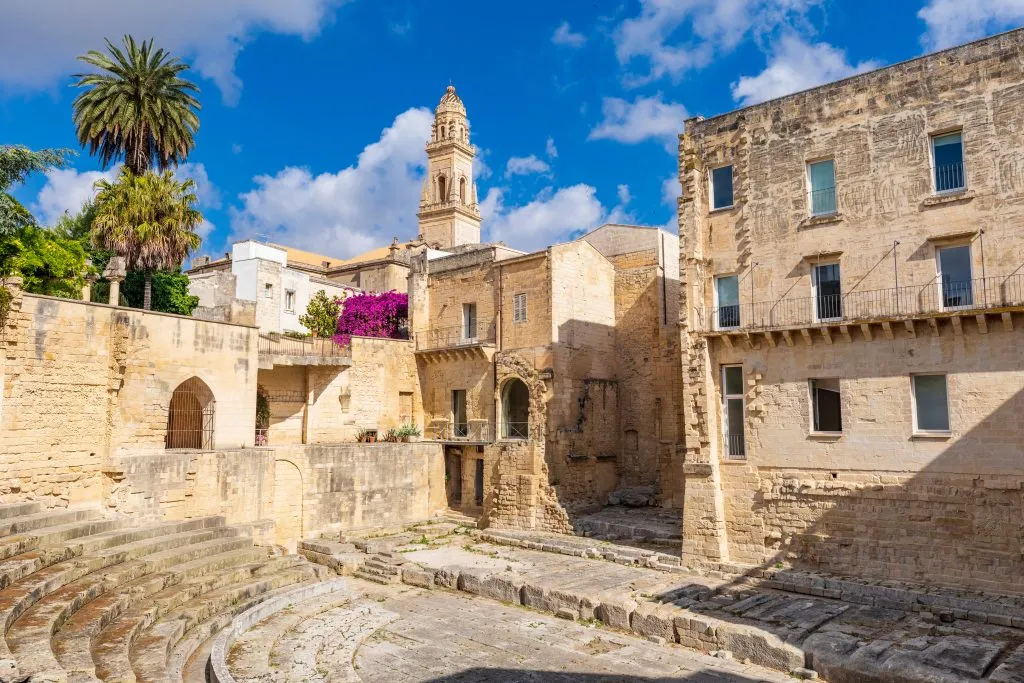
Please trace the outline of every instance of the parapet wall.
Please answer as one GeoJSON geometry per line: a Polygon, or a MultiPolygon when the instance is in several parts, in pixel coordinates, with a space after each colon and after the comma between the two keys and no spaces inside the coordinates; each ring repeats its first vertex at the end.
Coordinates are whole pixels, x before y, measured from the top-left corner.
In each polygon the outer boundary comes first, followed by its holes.
{"type": "Polygon", "coordinates": [[[215,405],[208,426],[213,448],[236,448],[252,445],[254,439],[257,360],[257,333],[254,328],[87,302],[32,295],[10,287],[14,295],[11,311],[0,335],[3,344],[2,397],[0,404],[0,495],[6,503],[31,498],[52,506],[102,500],[103,480],[100,473],[111,457],[125,451],[162,450],[165,446],[170,400],[175,389],[189,378],[198,378],[211,391],[215,405]]]}
{"type": "Polygon", "coordinates": [[[427,519],[446,509],[442,446],[432,443],[352,443],[211,451],[178,450],[118,456],[106,470],[108,484],[104,501],[111,511],[145,520],[158,519],[178,520],[211,515],[223,515],[229,524],[251,524],[267,532],[262,539],[293,549],[298,539],[324,532],[342,532],[359,529],[395,527],[427,519]]]}

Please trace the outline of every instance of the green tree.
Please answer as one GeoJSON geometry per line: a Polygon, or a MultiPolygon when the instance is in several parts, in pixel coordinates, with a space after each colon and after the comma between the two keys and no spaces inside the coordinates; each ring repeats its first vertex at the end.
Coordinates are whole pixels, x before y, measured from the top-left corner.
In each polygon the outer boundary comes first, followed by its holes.
{"type": "Polygon", "coordinates": [[[137,43],[131,35],[124,37],[124,50],[106,40],[109,55],[92,50],[77,59],[99,69],[99,73],[76,74],[78,87],[88,88],[74,100],[73,116],[82,148],[88,146],[90,154],[98,154],[103,167],[123,158],[126,166],[137,175],[154,167],[163,170],[183,162],[194,147],[194,138],[199,126],[198,111],[201,105],[195,96],[200,91],[196,84],[179,75],[190,67],[163,49],[155,48],[152,41],[137,43]]]}
{"type": "MultiPolygon", "coordinates": [[[[186,316],[190,316],[199,303],[199,298],[188,293],[189,277],[179,271],[157,271],[152,274],[152,310],[186,316]]],[[[120,291],[128,306],[139,308],[144,306],[145,272],[130,272],[127,276],[120,291]]]]}
{"type": "Polygon", "coordinates": [[[78,241],[65,237],[55,230],[34,226],[26,226],[14,233],[12,241],[17,242],[17,253],[12,260],[13,270],[23,278],[23,287],[26,292],[76,299],[80,296],[86,269],[86,252],[78,241]]]}
{"type": "Polygon", "coordinates": [[[31,213],[12,196],[9,191],[13,186],[22,182],[33,172],[42,172],[52,168],[62,168],[67,166],[67,159],[73,152],[63,149],[45,149],[38,151],[33,151],[24,146],[12,145],[1,145],[0,150],[0,237],[11,234],[20,228],[37,224],[31,213]]]}
{"type": "Polygon", "coordinates": [[[306,313],[298,317],[300,323],[318,337],[327,338],[332,337],[336,331],[341,308],[339,300],[328,296],[324,290],[319,290],[309,302],[306,313]]]}
{"type": "Polygon", "coordinates": [[[156,271],[178,269],[190,253],[199,248],[202,239],[194,232],[204,219],[196,207],[195,185],[192,180],[178,181],[169,170],[160,174],[149,172],[138,175],[124,167],[116,182],[102,180],[97,183],[96,215],[92,222],[92,240],[95,245],[123,257],[129,270],[142,272],[144,277],[143,309],[150,310],[152,306],[152,278],[156,271]]]}

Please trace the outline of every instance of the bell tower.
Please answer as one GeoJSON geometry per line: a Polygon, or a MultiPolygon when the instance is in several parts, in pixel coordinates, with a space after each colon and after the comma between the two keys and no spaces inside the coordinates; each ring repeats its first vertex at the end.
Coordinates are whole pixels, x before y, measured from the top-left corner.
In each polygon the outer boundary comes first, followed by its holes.
{"type": "Polygon", "coordinates": [[[431,137],[426,146],[428,165],[417,216],[419,223],[419,237],[430,246],[442,250],[462,245],[479,243],[481,218],[478,207],[477,194],[472,168],[475,151],[470,143],[468,122],[464,105],[453,86],[449,85],[437,107],[431,137]]]}

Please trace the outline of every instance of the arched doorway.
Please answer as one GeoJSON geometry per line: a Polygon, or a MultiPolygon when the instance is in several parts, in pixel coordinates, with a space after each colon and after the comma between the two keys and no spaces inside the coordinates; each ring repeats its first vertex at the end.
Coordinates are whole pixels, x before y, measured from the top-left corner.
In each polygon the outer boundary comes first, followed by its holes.
{"type": "Polygon", "coordinates": [[[502,391],[501,399],[502,405],[502,438],[509,439],[527,439],[529,435],[529,390],[523,381],[517,378],[513,378],[506,383],[502,391]]]}
{"type": "Polygon", "coordinates": [[[210,450],[214,448],[215,402],[213,394],[209,387],[198,377],[191,377],[183,382],[174,390],[169,405],[165,446],[168,450],[185,448],[210,450]]]}
{"type": "Polygon", "coordinates": [[[294,463],[284,460],[276,460],[274,470],[274,486],[273,509],[275,528],[275,544],[283,547],[290,553],[296,553],[298,539],[302,538],[303,486],[301,472],[294,463]]]}

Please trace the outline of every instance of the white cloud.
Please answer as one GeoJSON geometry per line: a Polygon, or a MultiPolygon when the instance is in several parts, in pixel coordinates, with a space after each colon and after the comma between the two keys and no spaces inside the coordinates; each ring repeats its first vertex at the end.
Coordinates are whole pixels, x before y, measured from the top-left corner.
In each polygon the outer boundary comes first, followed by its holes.
{"type": "Polygon", "coordinates": [[[551,40],[553,44],[578,48],[583,46],[586,41],[586,37],[581,33],[573,32],[568,21],[563,21],[557,28],[553,34],[551,40]]]}
{"type": "Polygon", "coordinates": [[[764,35],[783,25],[799,24],[810,7],[820,4],[821,0],[640,0],[640,14],[620,22],[613,33],[618,61],[623,65],[631,65],[637,60],[646,65],[646,72],[626,74],[625,83],[630,86],[641,85],[666,76],[676,80],[686,71],[707,66],[718,52],[732,49],[749,33],[764,35]]]}
{"type": "MultiPolygon", "coordinates": [[[[94,186],[99,180],[113,181],[120,172],[120,164],[105,171],[78,171],[74,169],[57,169],[46,172],[46,182],[40,190],[33,206],[34,213],[45,225],[54,225],[65,213],[76,214],[86,202],[94,198],[96,193],[94,186]]],[[[179,178],[190,178],[196,182],[195,192],[201,210],[221,208],[222,202],[219,190],[210,180],[204,164],[200,162],[179,165],[174,174],[179,178]]],[[[200,230],[200,235],[204,229],[208,232],[211,226],[207,223],[200,230]]]]}
{"type": "Polygon", "coordinates": [[[629,204],[631,200],[631,195],[629,187],[627,184],[619,184],[617,187],[617,194],[621,205],[625,205],[629,204]]]}
{"type": "Polygon", "coordinates": [[[927,29],[921,41],[929,49],[940,49],[966,42],[990,34],[1018,26],[1024,22],[1024,0],[929,0],[917,15],[925,22],[927,29]]]}
{"type": "Polygon", "coordinates": [[[74,169],[57,169],[46,172],[46,182],[39,192],[33,209],[37,217],[46,225],[54,225],[66,212],[73,215],[79,211],[85,203],[95,196],[94,184],[100,180],[113,180],[120,169],[116,167],[105,171],[78,171],[74,169]]]}
{"type": "Polygon", "coordinates": [[[588,140],[609,139],[629,144],[633,144],[649,139],[657,139],[665,143],[670,151],[675,148],[677,136],[683,131],[683,123],[688,115],[684,105],[664,102],[660,93],[652,97],[638,97],[631,103],[623,99],[612,97],[605,97],[602,104],[603,120],[588,135],[588,140]]]}
{"type": "Polygon", "coordinates": [[[732,87],[733,98],[742,105],[753,104],[867,71],[879,67],[878,62],[866,61],[853,65],[848,62],[844,51],[825,43],[810,44],[795,36],[790,35],[782,38],[770,59],[766,68],[758,75],[741,77],[732,87]]]}
{"type": "Polygon", "coordinates": [[[137,0],[46,0],[8,0],[4,5],[4,19],[0,27],[0,91],[29,90],[53,86],[69,75],[86,67],[74,58],[92,49],[105,50],[104,37],[110,37],[119,43],[119,37],[129,33],[140,39],[154,37],[159,45],[188,59],[197,71],[217,84],[226,103],[233,104],[238,101],[242,84],[235,72],[236,58],[245,45],[261,32],[298,36],[304,40],[311,40],[332,17],[334,9],[348,0],[178,0],[174,2],[141,2],[137,0]]]}
{"type": "Polygon", "coordinates": [[[364,148],[355,164],[335,173],[324,173],[314,176],[305,168],[286,167],[274,175],[261,175],[254,178],[256,188],[241,195],[242,207],[231,209],[231,224],[236,238],[264,236],[270,240],[339,257],[348,257],[390,241],[393,236],[410,239],[417,234],[416,215],[426,159],[423,144],[428,137],[434,114],[424,107],[404,111],[383,131],[380,139],[364,148]]]}
{"type": "Polygon", "coordinates": [[[491,188],[480,206],[489,241],[503,241],[515,248],[530,250],[542,249],[551,244],[569,239],[572,234],[589,230],[603,222],[608,214],[596,195],[595,188],[585,183],[558,189],[547,187],[524,206],[509,207],[504,204],[505,192],[502,188],[491,188]]]}
{"type": "Polygon", "coordinates": [[[677,199],[682,195],[682,188],[676,174],[665,179],[662,183],[661,191],[662,197],[662,203],[675,208],[677,205],[677,199]]]}
{"type": "Polygon", "coordinates": [[[232,143],[231,150],[233,154],[240,154],[243,150],[243,145],[238,143],[232,143]]]}
{"type": "Polygon", "coordinates": [[[550,165],[532,154],[526,157],[511,157],[508,161],[506,166],[505,177],[508,178],[517,175],[546,174],[550,172],[550,165]]]}
{"type": "Polygon", "coordinates": [[[549,136],[547,139],[546,144],[545,150],[548,157],[553,159],[558,157],[558,151],[553,138],[549,136]]]}

